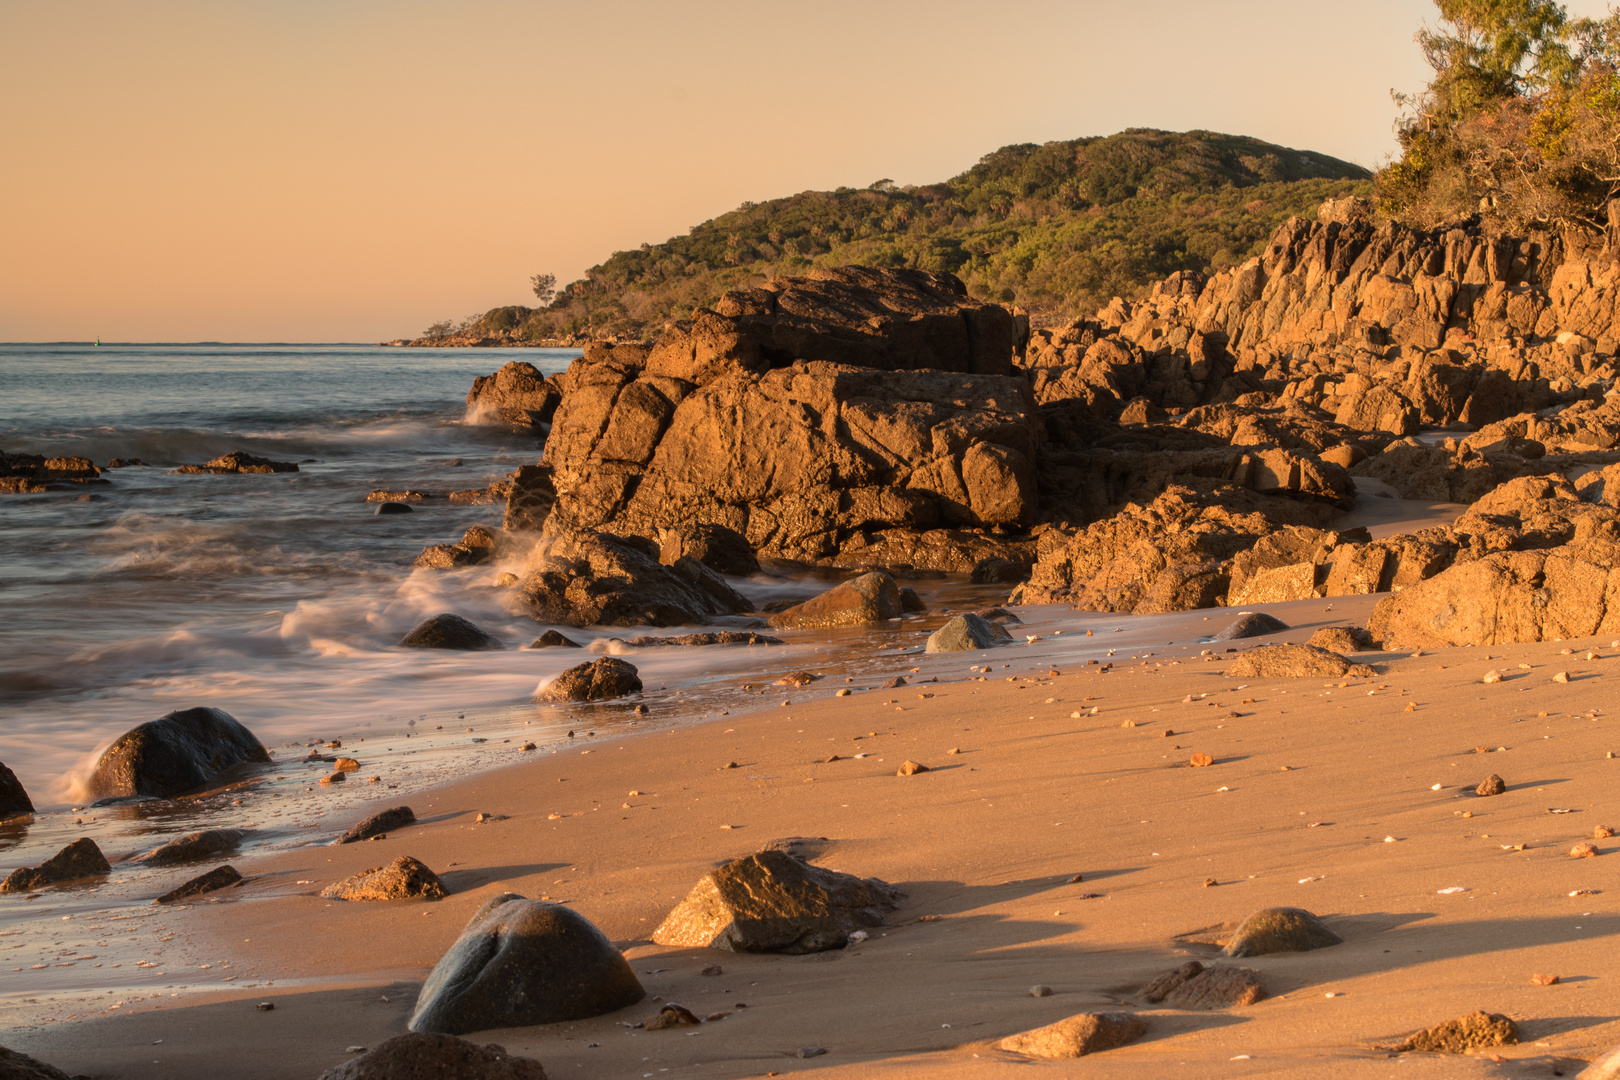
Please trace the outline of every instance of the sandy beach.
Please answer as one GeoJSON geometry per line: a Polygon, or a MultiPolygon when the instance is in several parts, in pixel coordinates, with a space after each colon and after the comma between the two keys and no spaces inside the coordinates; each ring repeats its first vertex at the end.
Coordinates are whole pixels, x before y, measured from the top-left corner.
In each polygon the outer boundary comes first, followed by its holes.
{"type": "MultiPolygon", "coordinates": [[[[585,740],[535,760],[411,797],[421,823],[373,843],[302,850],[255,861],[249,887],[168,915],[174,946],[258,984],[162,1005],[151,1000],[76,1023],[13,1027],[4,1041],[72,1073],[134,1078],[221,1076],[310,1077],[403,1030],[421,980],[481,903],[505,891],[567,902],[622,947],[650,998],[596,1020],[475,1035],[542,1062],[552,1077],[824,1075],[830,1077],[1061,1075],[1567,1076],[1620,1040],[1610,842],[1595,861],[1566,854],[1598,826],[1616,824],[1614,738],[1605,708],[1619,651],[1607,641],[1574,641],[1361,656],[1379,668],[1375,679],[1226,679],[1223,645],[1199,644],[1230,612],[1129,619],[1052,607],[1022,612],[1038,642],[984,653],[904,658],[894,666],[912,685],[879,690],[870,679],[766,693],[757,712],[647,735],[585,740]],[[900,885],[909,898],[869,940],[841,951],[793,957],[660,948],[649,933],[709,868],[793,836],[815,863],[900,885]],[[1345,941],[1329,949],[1248,959],[1272,996],[1252,1006],[1208,1013],[1155,1009],[1136,996],[1143,982],[1189,958],[1214,957],[1212,929],[1270,905],[1301,906],[1323,916],[1345,941]],[[1150,1031],[1133,1045],[1077,1061],[1037,1063],[993,1047],[1002,1036],[1104,1007],[1141,1013],[1150,1031]],[[322,885],[408,852],[439,872],[454,894],[442,902],[338,903],[315,896],[322,885]],[[1519,1021],[1523,1044],[1465,1058],[1387,1052],[1410,1032],[1480,1008],[1519,1021]],[[663,999],[718,1018],[691,1029],[635,1030],[663,999]],[[1111,669],[1068,661],[1126,622],[1111,669]],[[1472,788],[1492,772],[1506,779],[1504,795],[1480,799],[1472,788]],[[926,774],[895,776],[906,758],[929,765],[926,774]]],[[[1301,642],[1319,626],[1363,621],[1375,597],[1271,605],[1301,642]]]]}

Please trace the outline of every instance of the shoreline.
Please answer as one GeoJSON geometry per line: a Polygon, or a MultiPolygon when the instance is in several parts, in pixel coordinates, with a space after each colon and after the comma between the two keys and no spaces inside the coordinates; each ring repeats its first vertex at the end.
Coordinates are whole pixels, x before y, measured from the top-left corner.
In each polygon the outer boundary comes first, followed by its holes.
{"type": "MultiPolygon", "coordinates": [[[[1253,1006],[1207,1014],[1141,1008],[1151,1027],[1144,1040],[1087,1061],[1087,1075],[1155,1075],[1196,1058],[1201,1075],[1386,1075],[1391,1064],[1375,1045],[1475,1008],[1509,1013],[1525,1028],[1524,1044],[1499,1053],[1549,1066],[1594,1057],[1620,1039],[1606,938],[1620,932],[1611,895],[1565,896],[1611,877],[1606,864],[1564,855],[1616,808],[1602,711],[1608,661],[1571,661],[1556,642],[1357,657],[1383,668],[1374,680],[1241,680],[1222,679],[1196,639],[1229,612],[1152,617],[1172,647],[1135,638],[1102,676],[1052,631],[1137,621],[1050,607],[1025,625],[1043,641],[981,653],[895,658],[940,683],[808,700],[622,739],[507,767],[413,796],[421,823],[374,845],[303,849],[264,858],[246,896],[173,913],[188,947],[278,983],[97,1019],[8,1032],[4,1042],[67,1070],[133,1077],[205,1075],[231,1039],[248,1076],[311,1076],[402,1028],[415,995],[402,973],[425,973],[480,902],[504,890],[569,902],[624,948],[650,1000],[595,1020],[474,1036],[539,1060],[556,1076],[630,1076],[645,1056],[652,1071],[738,1077],[812,1069],[828,1077],[998,1075],[1027,1067],[989,1042],[1088,1008],[1124,1008],[1134,986],[1202,951],[1175,937],[1277,902],[1309,907],[1341,931],[1344,946],[1254,960],[1273,996],[1253,1006]],[[898,884],[911,895],[871,942],[805,957],[747,956],[647,945],[645,935],[711,866],[786,836],[821,837],[813,862],[898,884]],[[453,895],[438,903],[342,904],[299,894],[295,880],[330,880],[409,852],[442,874],[453,895]],[[683,1035],[624,1028],[657,1010],[651,996],[733,1014],[683,1035]],[[1507,796],[1480,802],[1462,792],[1491,770],[1508,779],[1507,796]],[[184,1041],[153,1067],[136,1059],[158,1039],[184,1041]],[[864,742],[874,758],[811,763],[864,742]],[[925,775],[894,777],[901,755],[932,766],[925,775]],[[1548,681],[1555,664],[1589,671],[1566,685],[1548,681]],[[1520,676],[1493,687],[1477,682],[1490,665],[1520,676]],[[1531,969],[1563,974],[1559,987],[1531,986],[1531,969]],[[1218,759],[1210,769],[1176,768],[1200,750],[1218,759]],[[810,1061],[786,1056],[811,1043],[830,1052],[810,1061]],[[986,682],[964,681],[976,663],[996,665],[986,682]],[[715,961],[726,971],[718,981],[696,973],[715,961]],[[1032,983],[1052,985],[1052,997],[1028,997],[1032,983]],[[508,815],[479,826],[477,812],[508,815]]],[[[1375,596],[1266,605],[1293,628],[1268,640],[1304,640],[1317,625],[1364,620],[1375,596]]],[[[1488,1058],[1407,1056],[1401,1068],[1416,1075],[1500,1075],[1488,1058]]]]}

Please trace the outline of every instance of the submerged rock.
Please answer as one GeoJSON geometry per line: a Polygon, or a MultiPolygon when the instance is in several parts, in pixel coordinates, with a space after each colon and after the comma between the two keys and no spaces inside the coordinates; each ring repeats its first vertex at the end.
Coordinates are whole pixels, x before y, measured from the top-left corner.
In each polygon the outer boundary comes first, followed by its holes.
{"type": "Polygon", "coordinates": [[[469,651],[504,649],[504,644],[468,620],[452,613],[442,613],[420,623],[402,638],[399,645],[405,647],[469,651]]]}
{"type": "Polygon", "coordinates": [[[384,516],[414,513],[413,508],[408,503],[391,501],[378,503],[374,512],[374,516],[384,516]]]}
{"type": "Polygon", "coordinates": [[[1334,678],[1346,676],[1369,677],[1377,674],[1370,666],[1352,663],[1342,656],[1310,645],[1288,644],[1274,644],[1251,649],[1239,655],[1226,669],[1225,675],[1230,678],[1295,678],[1299,677],[1334,678]]]}
{"type": "Polygon", "coordinates": [[[492,1043],[480,1045],[448,1035],[413,1032],[387,1040],[365,1054],[324,1072],[317,1080],[547,1080],[545,1071],[537,1060],[509,1055],[501,1046],[492,1043]]]}
{"type": "Polygon", "coordinates": [[[324,888],[320,894],[322,898],[350,901],[380,901],[419,898],[434,900],[442,899],[449,894],[439,877],[425,865],[413,857],[402,854],[386,867],[368,869],[324,888]]]}
{"type": "Polygon", "coordinates": [[[640,693],[643,687],[635,666],[616,657],[608,656],[567,669],[534,695],[535,701],[568,702],[599,701],[640,693]]]}
{"type": "Polygon", "coordinates": [[[73,842],[36,868],[16,868],[0,885],[0,892],[26,892],[48,885],[109,873],[111,868],[105,857],[92,839],[85,837],[73,842]]]}
{"type": "Polygon", "coordinates": [[[999,624],[971,613],[956,616],[928,637],[924,651],[931,653],[962,651],[978,651],[1012,643],[1013,639],[1009,632],[999,624]]]}
{"type": "Polygon", "coordinates": [[[1270,953],[1308,951],[1340,944],[1343,940],[1310,911],[1292,907],[1271,907],[1252,913],[1237,929],[1223,950],[1225,955],[1235,958],[1265,955],[1270,953]]]}
{"type": "Polygon", "coordinates": [[[186,861],[208,858],[235,848],[248,831],[240,829],[215,829],[191,833],[173,839],[138,857],[137,861],[155,865],[168,865],[186,861]]]}
{"type": "Polygon", "coordinates": [[[1289,629],[1288,625],[1271,615],[1264,613],[1255,613],[1245,612],[1213,636],[1212,640],[1232,640],[1273,634],[1289,629]]]}
{"type": "Polygon", "coordinates": [[[474,525],[465,530],[462,540],[454,544],[431,545],[423,549],[412,564],[413,568],[448,569],[464,566],[481,564],[494,556],[498,545],[497,536],[484,526],[474,525]]]}
{"type": "Polygon", "coordinates": [[[736,952],[775,952],[798,954],[843,948],[853,931],[881,925],[886,913],[894,909],[906,893],[878,879],[865,879],[820,868],[778,850],[768,850],[730,862],[705,876],[653,933],[653,942],[674,947],[709,947],[736,952]]]}
{"type": "Polygon", "coordinates": [[[349,829],[336,840],[334,844],[344,844],[367,840],[374,836],[383,834],[415,823],[417,819],[409,806],[399,806],[372,815],[349,829]]]}
{"type": "Polygon", "coordinates": [[[1515,1021],[1503,1015],[1477,1011],[1413,1034],[1393,1048],[1398,1052],[1418,1051],[1448,1053],[1467,1053],[1478,1049],[1519,1043],[1519,1033],[1515,1021]]]}
{"type": "Polygon", "coordinates": [[[772,628],[828,628],[867,625],[898,618],[903,614],[903,605],[899,586],[889,574],[882,572],[871,572],[849,580],[809,600],[774,615],[768,622],[772,628]]]}
{"type": "Polygon", "coordinates": [[[531,649],[564,647],[569,648],[578,648],[582,647],[579,643],[572,640],[555,630],[548,630],[530,644],[531,649]]]}
{"type": "Polygon", "coordinates": [[[257,738],[232,716],[216,708],[200,707],[171,713],[127,731],[103,753],[86,785],[90,793],[98,798],[126,798],[132,796],[170,798],[204,786],[225,770],[241,763],[269,763],[269,755],[257,738]]]}
{"type": "Polygon", "coordinates": [[[25,789],[12,770],[0,762],[0,821],[34,813],[34,807],[25,789]]]}
{"type": "Polygon", "coordinates": [[[1000,1049],[1045,1058],[1076,1058],[1122,1046],[1139,1038],[1147,1031],[1147,1021],[1130,1013],[1082,1013],[1046,1026],[1004,1038],[997,1044],[1000,1049]]]}
{"type": "Polygon", "coordinates": [[[600,930],[581,915],[561,905],[505,893],[485,903],[427,977],[408,1025],[411,1031],[459,1034],[471,1031],[578,1020],[607,1013],[643,1000],[645,992],[624,958],[600,930]]]}
{"type": "Polygon", "coordinates": [[[244,879],[241,874],[229,865],[223,865],[191,879],[174,889],[156,898],[153,902],[157,904],[168,904],[184,899],[240,884],[244,879]]]}

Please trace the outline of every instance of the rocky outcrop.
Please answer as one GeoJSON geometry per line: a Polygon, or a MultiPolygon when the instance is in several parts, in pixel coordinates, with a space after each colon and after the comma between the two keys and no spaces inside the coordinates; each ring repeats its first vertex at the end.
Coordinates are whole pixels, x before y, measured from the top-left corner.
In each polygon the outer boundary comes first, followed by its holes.
{"type": "Polygon", "coordinates": [[[708,623],[712,617],[750,611],[753,605],[705,564],[690,556],[681,556],[668,566],[658,562],[658,549],[643,537],[596,532],[575,532],[550,537],[534,549],[518,587],[518,602],[524,611],[539,622],[578,626],[676,626],[708,623]]]}
{"type": "Polygon", "coordinates": [[[234,451],[214,459],[203,465],[186,465],[172,471],[178,474],[268,474],[298,472],[300,467],[295,463],[279,461],[254,456],[242,451],[234,451]]]}
{"type": "Polygon", "coordinates": [[[23,1053],[0,1046],[0,1076],[8,1080],[70,1080],[69,1075],[52,1066],[23,1053]]]}
{"type": "Polygon", "coordinates": [[[671,566],[687,556],[693,558],[717,573],[744,576],[760,573],[760,565],[755,551],[742,534],[720,525],[699,523],[662,529],[659,534],[659,562],[671,566]]]}
{"type": "Polygon", "coordinates": [[[654,942],[671,947],[708,947],[736,952],[772,952],[800,954],[843,948],[853,932],[881,925],[906,894],[879,879],[865,879],[817,867],[780,850],[767,850],[732,861],[707,875],[651,935],[654,942]]]}
{"type": "Polygon", "coordinates": [[[646,994],[622,955],[592,922],[564,906],[507,893],[490,899],[475,913],[455,943],[437,963],[423,985],[408,1026],[411,1031],[458,1035],[471,1031],[582,1020],[642,1001],[646,994]]]}
{"type": "Polygon", "coordinates": [[[495,554],[498,542],[496,535],[484,526],[473,525],[466,530],[461,541],[454,544],[431,545],[423,550],[413,562],[413,568],[448,569],[483,563],[495,554]]]}
{"type": "Polygon", "coordinates": [[[34,807],[25,789],[12,770],[0,762],[0,822],[34,813],[34,807]]]}
{"type": "Polygon", "coordinates": [[[39,455],[0,452],[0,494],[37,494],[73,484],[104,483],[100,478],[103,471],[86,458],[60,456],[50,457],[39,455]]]}
{"type": "Polygon", "coordinates": [[[364,1054],[322,1073],[318,1080],[496,1080],[548,1080],[541,1063],[528,1058],[512,1056],[496,1043],[478,1044],[448,1035],[413,1032],[389,1039],[364,1054]]]}
{"type": "Polygon", "coordinates": [[[222,710],[206,707],[176,711],[132,729],[120,737],[101,756],[85,787],[96,798],[154,797],[167,799],[203,787],[228,768],[245,763],[267,763],[270,759],[266,749],[248,729],[222,710]]]}
{"type": "Polygon", "coordinates": [[[52,884],[68,882],[109,873],[111,868],[105,857],[92,839],[85,837],[71,843],[38,867],[31,868],[21,867],[14,870],[0,884],[0,893],[31,891],[52,884]]]}
{"type": "Polygon", "coordinates": [[[467,396],[466,422],[474,424],[497,424],[542,432],[548,427],[562,397],[562,392],[553,380],[546,379],[531,363],[512,360],[493,374],[476,378],[467,396]]]}
{"type": "Polygon", "coordinates": [[[636,668],[629,663],[616,657],[608,656],[572,667],[564,671],[534,695],[534,700],[541,702],[580,702],[608,700],[642,692],[643,687],[636,668]]]}

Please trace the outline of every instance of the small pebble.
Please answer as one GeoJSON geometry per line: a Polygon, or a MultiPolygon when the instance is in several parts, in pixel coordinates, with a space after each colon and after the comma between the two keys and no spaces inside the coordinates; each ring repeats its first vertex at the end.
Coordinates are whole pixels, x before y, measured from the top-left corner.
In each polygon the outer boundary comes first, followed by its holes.
{"type": "Polygon", "coordinates": [[[1595,844],[1589,841],[1583,841],[1573,846],[1569,853],[1570,857],[1575,858],[1590,858],[1595,857],[1600,853],[1595,844]]]}
{"type": "Polygon", "coordinates": [[[1038,984],[1031,987],[1028,992],[1030,996],[1038,998],[1049,996],[1052,994],[1052,987],[1042,984],[1038,984]]]}
{"type": "Polygon", "coordinates": [[[258,1003],[256,1007],[259,1011],[273,1011],[275,1007],[273,1002],[266,1001],[258,1003]]]}
{"type": "Polygon", "coordinates": [[[1560,981],[1559,975],[1533,974],[1531,980],[1532,984],[1543,986],[1549,986],[1558,985],[1560,981]]]}

